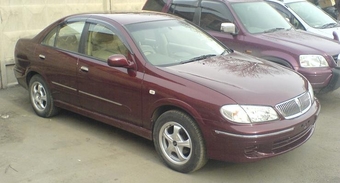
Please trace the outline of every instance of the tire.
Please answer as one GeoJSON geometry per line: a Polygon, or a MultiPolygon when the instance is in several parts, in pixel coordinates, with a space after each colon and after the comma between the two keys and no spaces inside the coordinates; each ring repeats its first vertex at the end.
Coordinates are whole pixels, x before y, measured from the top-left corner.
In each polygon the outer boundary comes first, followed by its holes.
{"type": "Polygon", "coordinates": [[[36,114],[39,116],[47,118],[47,117],[51,117],[55,115],[59,112],[59,109],[56,107],[54,105],[53,99],[50,91],[47,86],[46,82],[44,81],[40,75],[34,75],[31,79],[29,83],[29,91],[30,101],[33,108],[36,114]]]}
{"type": "Polygon", "coordinates": [[[193,119],[188,115],[182,112],[175,110],[171,110],[162,114],[157,120],[154,127],[153,132],[153,139],[156,150],[159,155],[166,165],[172,169],[179,172],[186,173],[192,172],[199,169],[205,165],[207,161],[206,149],[202,135],[197,125],[193,119]]]}

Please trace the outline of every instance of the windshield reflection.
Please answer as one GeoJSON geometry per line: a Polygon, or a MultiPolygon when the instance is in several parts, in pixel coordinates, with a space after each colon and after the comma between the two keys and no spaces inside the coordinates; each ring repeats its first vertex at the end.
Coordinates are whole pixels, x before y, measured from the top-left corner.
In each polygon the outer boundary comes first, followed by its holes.
{"type": "Polygon", "coordinates": [[[302,2],[290,3],[286,5],[293,10],[300,18],[310,26],[316,28],[330,28],[336,26],[338,26],[338,23],[324,12],[320,9],[314,5],[308,2],[304,2],[300,1],[302,2]]]}
{"type": "Polygon", "coordinates": [[[183,64],[200,60],[211,56],[223,54],[228,48],[216,41],[209,35],[187,22],[175,20],[164,20],[160,21],[146,22],[129,25],[127,27],[134,40],[135,44],[138,46],[141,53],[148,62],[156,66],[163,66],[179,64],[183,64]]]}

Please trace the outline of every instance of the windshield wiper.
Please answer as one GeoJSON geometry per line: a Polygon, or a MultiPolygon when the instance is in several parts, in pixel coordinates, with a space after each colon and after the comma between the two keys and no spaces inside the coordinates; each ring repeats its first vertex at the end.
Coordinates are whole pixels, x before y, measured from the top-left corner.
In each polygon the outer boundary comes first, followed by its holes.
{"type": "Polygon", "coordinates": [[[181,61],[180,64],[183,64],[196,61],[204,59],[211,57],[216,56],[216,54],[206,54],[208,55],[203,55],[189,59],[190,60],[181,61]]]}
{"type": "Polygon", "coordinates": [[[270,29],[263,32],[265,33],[269,33],[274,32],[281,30],[285,30],[285,28],[272,28],[274,29],[270,29]]]}
{"type": "Polygon", "coordinates": [[[332,28],[338,26],[338,24],[336,23],[328,23],[320,27],[322,29],[328,28],[332,28]]]}

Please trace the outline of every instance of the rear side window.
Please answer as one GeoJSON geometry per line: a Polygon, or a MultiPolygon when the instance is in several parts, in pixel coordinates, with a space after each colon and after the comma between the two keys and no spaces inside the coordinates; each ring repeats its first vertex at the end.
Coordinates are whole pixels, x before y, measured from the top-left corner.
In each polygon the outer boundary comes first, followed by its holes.
{"type": "Polygon", "coordinates": [[[50,46],[53,46],[54,48],[55,44],[55,38],[57,33],[58,27],[59,26],[55,27],[52,31],[49,32],[47,36],[46,36],[42,42],[42,44],[50,46]]]}
{"type": "Polygon", "coordinates": [[[203,1],[202,4],[202,10],[201,14],[200,25],[203,29],[207,30],[220,31],[220,28],[222,23],[232,22],[235,20],[234,19],[231,13],[225,4],[219,2],[207,1],[203,1]]]}
{"type": "Polygon", "coordinates": [[[71,51],[77,52],[79,47],[80,38],[85,24],[85,22],[76,22],[74,23],[73,23],[61,25],[59,32],[56,38],[56,47],[59,48],[71,51]]]}
{"type": "Polygon", "coordinates": [[[65,50],[69,51],[78,52],[79,45],[81,36],[85,23],[86,22],[74,22],[72,23],[65,23],[60,25],[59,27],[59,31],[58,32],[58,27],[54,28],[44,39],[42,42],[42,44],[59,48],[65,50]]]}
{"type": "Polygon", "coordinates": [[[147,0],[147,1],[144,6],[143,9],[144,10],[148,10],[161,12],[163,7],[164,7],[167,1],[168,0],[147,0]]]}

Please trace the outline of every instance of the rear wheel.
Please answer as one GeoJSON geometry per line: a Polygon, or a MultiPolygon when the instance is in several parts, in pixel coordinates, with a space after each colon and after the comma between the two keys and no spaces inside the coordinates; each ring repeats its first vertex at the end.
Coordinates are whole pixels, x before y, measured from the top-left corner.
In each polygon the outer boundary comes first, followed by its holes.
{"type": "Polygon", "coordinates": [[[204,166],[207,161],[206,151],[204,141],[201,133],[197,125],[193,119],[188,115],[182,112],[176,110],[172,110],[164,113],[157,119],[154,129],[153,134],[153,138],[155,147],[158,153],[162,159],[168,166],[174,170],[184,173],[192,172],[204,166]]]}
{"type": "Polygon", "coordinates": [[[29,83],[29,89],[30,101],[33,108],[37,115],[41,116],[42,117],[50,117],[56,114],[59,110],[54,105],[52,96],[48,88],[46,83],[41,76],[37,75],[34,75],[31,79],[29,83]]]}

